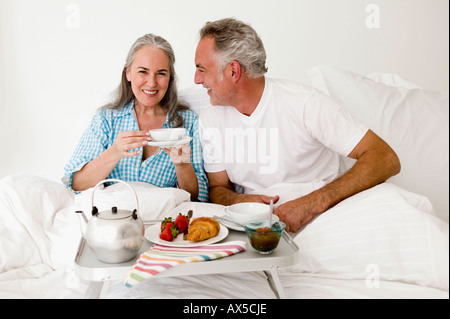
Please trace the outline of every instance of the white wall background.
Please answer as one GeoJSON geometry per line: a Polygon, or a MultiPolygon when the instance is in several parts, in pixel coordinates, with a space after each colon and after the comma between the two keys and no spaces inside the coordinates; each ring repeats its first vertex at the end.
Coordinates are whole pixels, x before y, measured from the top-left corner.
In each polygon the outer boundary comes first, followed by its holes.
{"type": "Polygon", "coordinates": [[[232,16],[252,24],[264,41],[268,56],[269,75],[308,83],[305,71],[317,64],[328,64],[362,74],[377,72],[395,73],[428,89],[447,91],[449,83],[449,0],[185,0],[125,0],[0,0],[0,178],[10,174],[33,174],[57,180],[63,175],[63,168],[95,110],[104,102],[105,96],[118,85],[125,57],[131,44],[140,36],[150,32],[163,36],[173,45],[177,59],[176,66],[180,89],[193,85],[195,48],[198,40],[198,31],[206,21],[232,16]],[[372,8],[379,9],[379,23],[378,28],[375,13],[372,8]]]}

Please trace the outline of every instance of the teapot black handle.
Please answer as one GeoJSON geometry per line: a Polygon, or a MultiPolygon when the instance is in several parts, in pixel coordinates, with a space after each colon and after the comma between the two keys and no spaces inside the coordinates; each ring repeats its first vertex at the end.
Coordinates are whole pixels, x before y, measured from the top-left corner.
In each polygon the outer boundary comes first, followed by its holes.
{"type": "Polygon", "coordinates": [[[139,211],[139,206],[138,197],[135,191],[132,187],[132,186],[127,183],[124,181],[117,179],[105,179],[107,180],[103,180],[98,183],[97,184],[94,188],[92,194],[92,210],[94,207],[94,195],[97,188],[105,183],[110,182],[117,182],[125,184],[134,194],[135,196],[137,208],[136,207],[136,212],[134,215],[136,214],[137,215],[139,211]]]}

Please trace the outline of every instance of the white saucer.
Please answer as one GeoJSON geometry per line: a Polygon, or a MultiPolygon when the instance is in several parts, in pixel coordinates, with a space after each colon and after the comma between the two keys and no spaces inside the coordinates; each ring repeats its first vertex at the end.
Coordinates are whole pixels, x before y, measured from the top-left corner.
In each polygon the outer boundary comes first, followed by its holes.
{"type": "Polygon", "coordinates": [[[151,146],[156,146],[162,148],[168,148],[181,145],[188,144],[192,139],[192,137],[187,137],[181,140],[169,141],[159,141],[157,142],[153,141],[148,142],[148,145],[151,146]]]}
{"type": "MultiPolygon", "coordinates": [[[[238,231],[245,231],[245,229],[244,228],[233,223],[222,219],[221,218],[220,223],[221,223],[228,228],[231,229],[238,231]]],[[[279,217],[277,215],[273,214],[272,217],[272,222],[279,221],[279,217]]],[[[229,215],[225,213],[223,216],[225,218],[229,218],[230,220],[232,219],[229,215]]]]}

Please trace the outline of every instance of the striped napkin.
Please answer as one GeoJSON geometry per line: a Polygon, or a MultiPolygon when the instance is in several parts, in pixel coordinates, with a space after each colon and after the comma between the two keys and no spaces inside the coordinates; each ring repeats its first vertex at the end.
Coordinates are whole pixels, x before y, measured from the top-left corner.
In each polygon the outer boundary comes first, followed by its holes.
{"type": "Polygon", "coordinates": [[[231,241],[226,243],[189,247],[178,247],[166,246],[158,244],[154,244],[149,250],[141,254],[130,272],[125,279],[125,286],[132,287],[142,282],[148,278],[156,275],[163,271],[184,263],[206,261],[223,258],[246,250],[246,242],[242,241],[231,241]]]}

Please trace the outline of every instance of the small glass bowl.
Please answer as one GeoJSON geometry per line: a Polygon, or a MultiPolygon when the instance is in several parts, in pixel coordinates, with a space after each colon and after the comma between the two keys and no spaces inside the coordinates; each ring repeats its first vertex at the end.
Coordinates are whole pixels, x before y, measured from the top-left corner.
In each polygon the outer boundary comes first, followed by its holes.
{"type": "Polygon", "coordinates": [[[269,220],[255,220],[257,221],[252,221],[245,224],[244,227],[248,237],[251,245],[258,253],[263,254],[270,254],[277,247],[283,231],[286,227],[285,223],[279,221],[273,222],[269,229],[269,220]]]}

